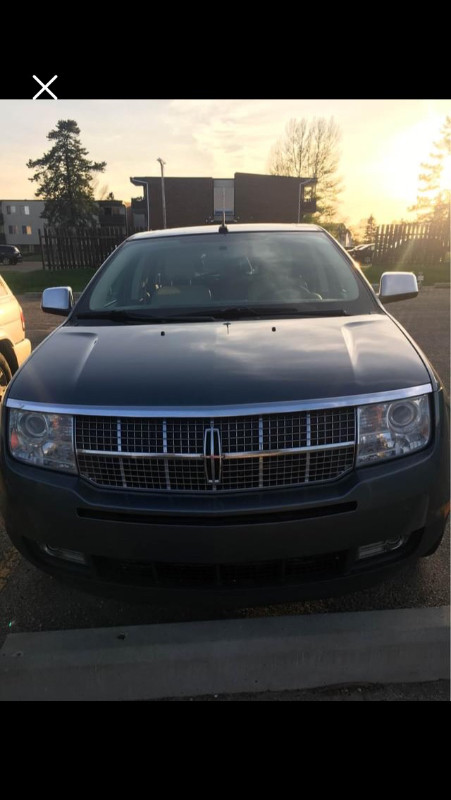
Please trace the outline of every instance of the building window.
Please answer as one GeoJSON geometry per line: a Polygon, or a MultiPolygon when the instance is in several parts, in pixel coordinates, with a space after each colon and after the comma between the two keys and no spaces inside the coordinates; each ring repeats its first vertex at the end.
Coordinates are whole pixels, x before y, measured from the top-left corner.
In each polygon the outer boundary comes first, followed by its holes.
{"type": "Polygon", "coordinates": [[[27,235],[31,235],[32,231],[32,230],[31,226],[22,226],[22,233],[27,235]]]}
{"type": "Polygon", "coordinates": [[[7,205],[6,209],[6,213],[8,214],[12,214],[16,213],[16,206],[14,205],[9,206],[7,205]]]}
{"type": "Polygon", "coordinates": [[[18,234],[18,226],[16,225],[9,225],[9,234],[18,234]]]}
{"type": "Polygon", "coordinates": [[[30,213],[30,207],[27,205],[26,205],[22,207],[22,211],[24,215],[29,215],[30,213]]]}
{"type": "Polygon", "coordinates": [[[112,216],[112,208],[110,207],[105,207],[104,210],[104,215],[107,216],[112,216]]]}

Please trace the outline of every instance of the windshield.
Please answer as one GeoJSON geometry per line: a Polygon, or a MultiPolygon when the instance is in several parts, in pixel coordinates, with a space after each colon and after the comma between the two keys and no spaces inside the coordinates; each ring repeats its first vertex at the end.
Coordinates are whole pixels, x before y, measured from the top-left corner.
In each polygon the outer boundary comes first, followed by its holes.
{"type": "Polygon", "coordinates": [[[75,312],[79,317],[102,316],[113,318],[145,314],[147,318],[182,315],[195,318],[197,310],[206,319],[218,318],[221,314],[240,316],[285,313],[325,314],[337,312],[349,314],[377,312],[378,308],[364,282],[360,280],[342,252],[325,233],[313,231],[273,232],[264,231],[174,235],[138,239],[127,242],[112,256],[83,297],[75,312]]]}

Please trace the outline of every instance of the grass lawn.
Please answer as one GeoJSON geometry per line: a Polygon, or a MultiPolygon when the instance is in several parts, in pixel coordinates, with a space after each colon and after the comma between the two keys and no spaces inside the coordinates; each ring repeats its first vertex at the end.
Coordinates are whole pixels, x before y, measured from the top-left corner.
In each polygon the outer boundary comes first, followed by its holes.
{"type": "Polygon", "coordinates": [[[410,266],[405,264],[386,267],[376,266],[377,265],[362,268],[363,273],[368,280],[373,284],[379,283],[380,277],[383,272],[394,271],[401,271],[412,272],[418,276],[421,272],[424,276],[423,286],[432,285],[436,283],[450,283],[450,267],[449,262],[436,265],[431,265],[423,267],[419,266],[410,266]]]}
{"type": "Polygon", "coordinates": [[[23,294],[29,292],[40,292],[49,287],[62,286],[71,286],[74,291],[82,291],[95,273],[96,269],[83,268],[78,269],[58,270],[51,271],[47,270],[39,270],[28,272],[11,271],[4,274],[4,279],[14,294],[23,294]]]}
{"type": "Polygon", "coordinates": [[[22,251],[22,260],[25,262],[35,262],[42,263],[42,260],[41,253],[23,253],[22,251]]]}

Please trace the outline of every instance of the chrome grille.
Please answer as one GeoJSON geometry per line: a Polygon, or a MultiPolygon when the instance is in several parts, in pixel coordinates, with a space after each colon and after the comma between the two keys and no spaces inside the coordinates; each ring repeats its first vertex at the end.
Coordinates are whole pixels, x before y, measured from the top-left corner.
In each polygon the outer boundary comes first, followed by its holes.
{"type": "Polygon", "coordinates": [[[355,408],[341,408],[298,412],[230,417],[168,418],[77,416],[75,434],[78,462],[81,475],[96,485],[141,490],[170,490],[196,492],[228,491],[297,486],[334,480],[353,469],[355,447],[355,408]],[[219,431],[221,454],[205,452],[205,433],[210,430],[219,431]],[[214,457],[216,467],[213,481],[208,471],[210,460],[214,457]]]}

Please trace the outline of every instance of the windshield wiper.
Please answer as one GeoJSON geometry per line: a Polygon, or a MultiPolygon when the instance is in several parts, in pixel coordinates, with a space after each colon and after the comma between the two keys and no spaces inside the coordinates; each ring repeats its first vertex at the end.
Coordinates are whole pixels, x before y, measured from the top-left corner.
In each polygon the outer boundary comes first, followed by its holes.
{"type": "Polygon", "coordinates": [[[128,311],[124,309],[109,309],[111,310],[88,311],[76,314],[76,319],[92,319],[107,320],[129,322],[145,322],[157,324],[175,322],[198,321],[214,321],[215,317],[204,315],[198,312],[191,312],[181,315],[164,314],[158,315],[152,314],[148,312],[134,311],[128,311]]]}
{"type": "Polygon", "coordinates": [[[296,315],[299,309],[293,308],[269,307],[243,306],[227,306],[225,307],[214,308],[214,312],[215,318],[222,319],[239,319],[247,316],[254,317],[268,316],[281,314],[282,315],[296,315]]]}

